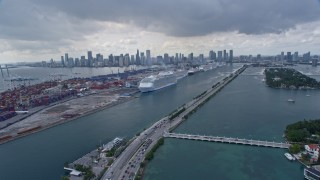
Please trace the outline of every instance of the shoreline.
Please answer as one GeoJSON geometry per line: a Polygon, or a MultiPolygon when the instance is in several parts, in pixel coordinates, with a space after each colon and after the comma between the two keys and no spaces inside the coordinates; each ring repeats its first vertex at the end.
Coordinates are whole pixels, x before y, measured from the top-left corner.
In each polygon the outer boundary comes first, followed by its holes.
{"type": "MultiPolygon", "coordinates": [[[[111,104],[106,104],[105,106],[99,107],[93,110],[88,111],[83,114],[80,115],[72,118],[63,119],[61,120],[45,126],[40,126],[30,127],[30,129],[35,128],[34,130],[26,132],[22,134],[18,134],[18,132],[16,136],[13,136],[9,134],[2,136],[3,137],[7,137],[8,135],[8,138],[4,138],[3,140],[0,140],[0,145],[25,137],[29,135],[43,131],[47,129],[55,127],[60,125],[65,124],[78,119],[95,113],[106,109],[111,108],[118,105],[128,102],[138,97],[134,96],[134,95],[138,93],[138,91],[131,94],[132,96],[124,98],[119,99],[115,102],[109,103],[111,104]]],[[[40,112],[40,109],[39,111],[33,114],[32,115],[36,114],[40,112]]],[[[45,108],[41,110],[44,110],[48,108],[45,108]]],[[[49,108],[53,106],[48,107],[49,108]]]]}

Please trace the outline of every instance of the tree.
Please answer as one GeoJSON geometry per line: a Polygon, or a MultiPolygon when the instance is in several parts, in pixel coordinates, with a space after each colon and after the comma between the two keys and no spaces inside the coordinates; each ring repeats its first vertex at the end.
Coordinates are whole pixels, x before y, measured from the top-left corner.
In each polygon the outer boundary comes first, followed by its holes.
{"type": "Polygon", "coordinates": [[[62,175],[61,180],[70,180],[68,176],[63,176],[62,175]]]}
{"type": "Polygon", "coordinates": [[[289,152],[293,154],[296,154],[300,152],[301,150],[301,146],[298,144],[292,144],[289,148],[289,152]]]}

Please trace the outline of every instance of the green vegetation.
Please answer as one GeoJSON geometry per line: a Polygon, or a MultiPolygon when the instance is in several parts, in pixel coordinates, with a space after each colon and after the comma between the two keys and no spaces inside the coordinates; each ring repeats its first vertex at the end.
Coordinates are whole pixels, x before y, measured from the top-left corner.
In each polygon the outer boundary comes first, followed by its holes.
{"type": "Polygon", "coordinates": [[[320,88],[320,83],[316,81],[316,80],[305,75],[304,75],[296,70],[292,69],[284,68],[270,68],[265,70],[266,79],[266,83],[269,87],[276,88],[284,88],[297,89],[301,89],[320,88]]]}
{"type": "Polygon", "coordinates": [[[320,133],[320,120],[303,120],[305,121],[301,121],[288,125],[286,128],[285,133],[285,137],[286,137],[288,141],[293,142],[314,143],[319,143],[320,141],[319,137],[320,133]]]}
{"type": "Polygon", "coordinates": [[[113,157],[117,149],[118,148],[113,147],[112,149],[106,152],[106,156],[109,157],[113,157]]]}
{"type": "Polygon", "coordinates": [[[146,154],[145,159],[149,161],[153,159],[154,155],[154,153],[160,146],[164,144],[164,138],[160,138],[150,151],[151,152],[149,152],[146,154]]]}
{"type": "Polygon", "coordinates": [[[184,107],[179,110],[172,113],[169,117],[170,120],[172,120],[178,116],[184,111],[185,111],[185,108],[184,107]]]}
{"type": "Polygon", "coordinates": [[[152,160],[154,156],[154,152],[162,145],[164,144],[164,138],[160,138],[157,142],[153,147],[150,152],[145,155],[145,159],[144,161],[140,163],[140,167],[135,177],[135,180],[142,180],[143,178],[144,171],[146,166],[147,166],[148,161],[152,160]]]}
{"type": "Polygon", "coordinates": [[[109,166],[115,161],[112,159],[108,161],[108,166],[109,166]]]}
{"type": "Polygon", "coordinates": [[[289,152],[293,154],[297,154],[298,153],[302,150],[301,145],[297,144],[292,144],[289,148],[289,152]]]}
{"type": "Polygon", "coordinates": [[[75,164],[75,168],[76,170],[84,173],[84,178],[82,179],[87,180],[89,180],[94,178],[95,176],[95,175],[92,170],[92,167],[88,166],[90,167],[82,166],[84,165],[75,164]]]}
{"type": "Polygon", "coordinates": [[[203,92],[197,96],[192,99],[196,99],[206,94],[208,92],[206,91],[203,92]]]}
{"type": "Polygon", "coordinates": [[[63,176],[62,175],[61,180],[69,180],[71,179],[67,176],[63,176]]]}

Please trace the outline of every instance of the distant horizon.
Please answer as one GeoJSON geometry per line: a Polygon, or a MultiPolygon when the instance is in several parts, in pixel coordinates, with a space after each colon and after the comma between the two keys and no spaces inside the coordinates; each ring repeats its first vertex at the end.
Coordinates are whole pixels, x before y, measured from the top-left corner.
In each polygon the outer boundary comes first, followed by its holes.
{"type": "MultiPolygon", "coordinates": [[[[19,60],[14,62],[4,61],[0,60],[0,64],[9,64],[28,63],[35,63],[45,61],[47,62],[51,60],[51,58],[48,58],[49,59],[43,60],[29,60],[21,61],[19,60]]],[[[259,54],[262,56],[260,57],[269,57],[276,56],[281,54],[281,52],[280,52],[277,54],[269,55],[258,53],[256,54],[243,54],[237,55],[234,50],[233,53],[234,53],[233,55],[234,57],[247,56],[251,55],[254,57],[255,57],[259,54]]],[[[319,54],[314,54],[310,51],[303,52],[295,51],[289,51],[287,52],[295,53],[293,52],[298,52],[300,57],[304,54],[310,52],[310,55],[313,56],[320,56],[320,52],[319,54]]],[[[209,57],[209,51],[206,53],[201,53],[197,54],[193,53],[194,57],[198,57],[201,54],[203,54],[205,59],[209,57]]],[[[114,56],[117,56],[121,54],[126,54],[128,53],[124,53],[116,54],[112,53],[107,54],[99,53],[102,54],[105,58],[106,56],[105,60],[111,54],[114,56]]],[[[81,56],[85,56],[87,60],[87,53],[86,55],[72,56],[69,53],[69,57],[72,58],[80,58],[81,56]]],[[[61,61],[61,57],[61,56],[65,56],[63,55],[65,54],[59,56],[60,58],[58,59],[56,59],[52,58],[55,62],[60,61],[61,61]]],[[[166,53],[162,53],[164,54],[161,54],[154,56],[151,55],[152,58],[156,58],[158,56],[162,56],[166,53]]],[[[175,53],[170,54],[168,52],[169,56],[175,56],[175,53]]],[[[191,51],[190,53],[184,54],[184,56],[188,57],[188,54],[192,53],[191,51]]],[[[92,51],[94,58],[96,54],[92,51]]],[[[135,55],[136,53],[131,54],[129,53],[127,54],[131,55],[135,55]]],[[[147,50],[143,51],[140,51],[140,48],[139,50],[140,52],[144,52],[147,50]]],[[[283,51],[285,54],[285,56],[287,51],[284,51],[283,51]]],[[[228,51],[229,53],[229,49],[225,49],[228,51]]],[[[213,51],[217,53],[218,51],[213,51]]],[[[223,51],[224,50],[219,50],[219,51],[223,51]]],[[[152,55],[152,50],[151,53],[152,55]]],[[[230,50],[232,50],[231,48],[230,50]]],[[[98,52],[97,54],[99,54],[98,52]]],[[[183,54],[182,52],[181,54],[183,54]]]]}

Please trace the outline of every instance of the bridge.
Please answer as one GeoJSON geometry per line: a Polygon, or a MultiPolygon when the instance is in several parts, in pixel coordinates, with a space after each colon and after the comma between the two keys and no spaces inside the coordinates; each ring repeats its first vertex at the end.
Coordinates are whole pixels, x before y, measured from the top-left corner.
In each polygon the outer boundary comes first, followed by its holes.
{"type": "Polygon", "coordinates": [[[279,148],[288,149],[290,146],[290,144],[288,143],[274,142],[268,141],[264,141],[248,139],[244,139],[228,137],[210,136],[195,135],[187,134],[172,133],[164,132],[163,137],[180,139],[197,140],[202,141],[217,142],[224,143],[237,144],[244,145],[259,146],[264,147],[279,148]]]}

